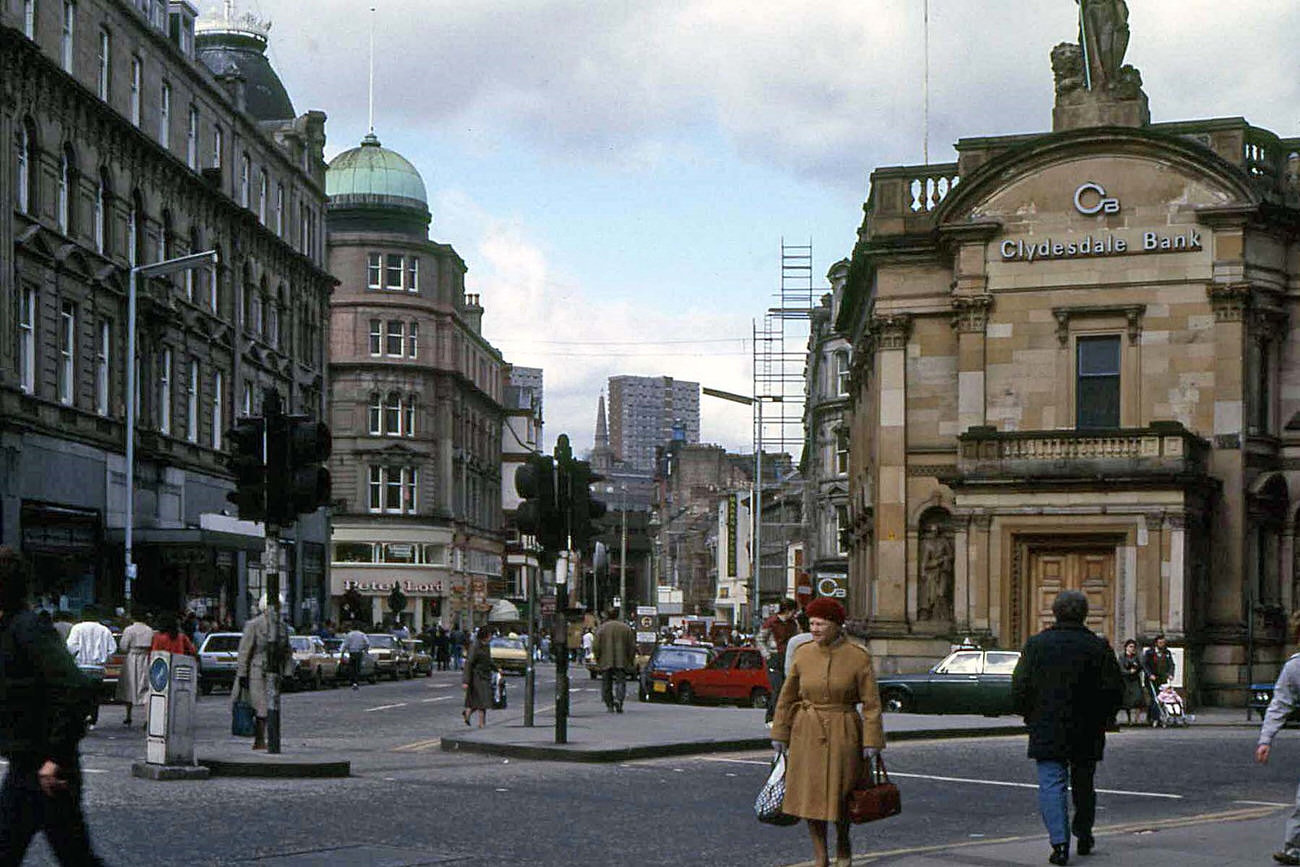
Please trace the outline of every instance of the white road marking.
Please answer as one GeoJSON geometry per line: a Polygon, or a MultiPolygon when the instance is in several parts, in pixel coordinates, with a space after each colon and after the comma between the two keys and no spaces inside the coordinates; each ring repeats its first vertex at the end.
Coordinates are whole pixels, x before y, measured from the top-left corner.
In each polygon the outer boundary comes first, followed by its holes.
{"type": "Polygon", "coordinates": [[[390,704],[364,709],[364,712],[372,712],[395,708],[406,706],[406,701],[401,703],[390,704]]]}
{"type": "MultiPolygon", "coordinates": [[[[936,781],[1009,787],[1037,789],[1037,784],[1022,782],[988,780],[905,773],[889,771],[891,777],[909,778],[936,781]]],[[[1143,792],[1126,790],[1096,789],[1099,794],[1122,795],[1182,800],[1185,796],[1169,793],[1143,792]]],[[[703,761],[769,766],[771,761],[720,757],[704,757],[703,761]]],[[[1240,801],[1236,803],[1286,807],[1290,804],[1274,804],[1270,802],[1240,801]]]]}
{"type": "MultiPolygon", "coordinates": [[[[901,773],[891,771],[889,776],[936,781],[1035,789],[1039,787],[1034,783],[961,778],[932,775],[901,773]]],[[[1144,792],[1125,790],[1097,789],[1097,794],[1106,794],[1134,796],[1181,800],[1185,796],[1167,793],[1144,792]]]]}
{"type": "Polygon", "coordinates": [[[430,698],[421,700],[421,703],[429,703],[450,700],[454,696],[440,696],[438,697],[430,698]]]}
{"type": "Polygon", "coordinates": [[[1289,808],[1294,806],[1294,804],[1288,803],[1270,802],[1254,800],[1236,800],[1231,803],[1250,805],[1284,808],[1289,808]]]}

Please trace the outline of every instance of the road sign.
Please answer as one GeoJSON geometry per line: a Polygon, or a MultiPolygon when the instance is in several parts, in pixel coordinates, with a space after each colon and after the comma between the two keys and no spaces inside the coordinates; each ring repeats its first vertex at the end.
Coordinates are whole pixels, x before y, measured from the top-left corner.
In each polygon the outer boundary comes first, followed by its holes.
{"type": "Polygon", "coordinates": [[[556,596],[553,594],[547,594],[540,597],[540,611],[542,615],[547,616],[554,615],[556,611],[556,596]]]}
{"type": "Polygon", "coordinates": [[[817,575],[816,586],[817,596],[839,599],[847,598],[847,575],[842,573],[821,573],[817,575]]]}

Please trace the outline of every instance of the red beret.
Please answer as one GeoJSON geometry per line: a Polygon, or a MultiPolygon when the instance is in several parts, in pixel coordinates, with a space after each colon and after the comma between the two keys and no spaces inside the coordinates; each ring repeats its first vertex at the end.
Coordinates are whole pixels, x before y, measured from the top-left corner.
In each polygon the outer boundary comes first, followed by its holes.
{"type": "Polygon", "coordinates": [[[803,611],[810,618],[817,618],[843,624],[846,618],[846,613],[842,604],[831,598],[821,597],[808,604],[803,611]]]}

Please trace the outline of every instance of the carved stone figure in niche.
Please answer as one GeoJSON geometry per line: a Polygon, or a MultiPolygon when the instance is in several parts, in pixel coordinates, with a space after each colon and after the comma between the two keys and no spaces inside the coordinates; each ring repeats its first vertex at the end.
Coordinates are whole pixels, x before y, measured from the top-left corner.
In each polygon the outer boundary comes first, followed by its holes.
{"type": "Polygon", "coordinates": [[[920,548],[918,599],[918,620],[933,621],[951,620],[953,615],[954,566],[955,562],[953,541],[946,524],[936,521],[923,527],[920,548]]]}

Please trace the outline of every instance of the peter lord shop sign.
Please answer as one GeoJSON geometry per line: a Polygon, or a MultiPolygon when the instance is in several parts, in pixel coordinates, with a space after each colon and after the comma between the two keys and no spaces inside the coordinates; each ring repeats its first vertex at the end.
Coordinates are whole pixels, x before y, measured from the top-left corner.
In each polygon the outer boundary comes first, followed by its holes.
{"type": "MultiPolygon", "coordinates": [[[[1079,237],[1034,239],[1005,239],[1000,242],[999,248],[1002,260],[1028,262],[1137,254],[1193,251],[1202,249],[1202,237],[1200,229],[1189,229],[1174,233],[1151,230],[1109,231],[1079,237]]],[[[1073,199],[1074,208],[1085,216],[1120,213],[1119,198],[1109,197],[1101,185],[1088,181],[1076,189],[1073,199]]]]}

